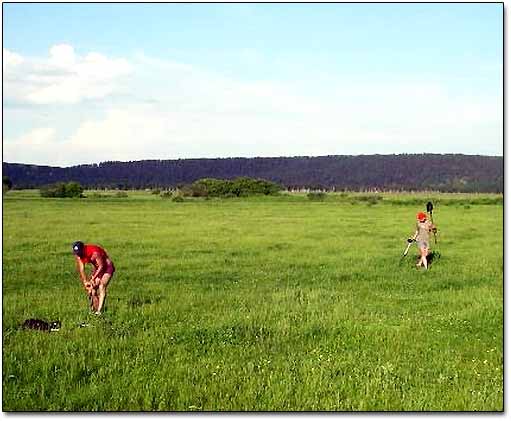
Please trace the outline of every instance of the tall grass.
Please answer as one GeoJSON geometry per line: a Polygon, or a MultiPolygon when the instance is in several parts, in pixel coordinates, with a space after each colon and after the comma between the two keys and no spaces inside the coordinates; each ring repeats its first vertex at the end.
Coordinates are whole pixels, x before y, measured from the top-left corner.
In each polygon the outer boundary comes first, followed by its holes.
{"type": "Polygon", "coordinates": [[[422,196],[384,196],[375,203],[367,199],[356,200],[357,194],[329,195],[325,201],[309,201],[305,195],[270,198],[168,201],[148,192],[128,193],[128,198],[42,199],[25,192],[10,192],[3,200],[3,409],[7,411],[47,410],[279,411],[501,411],[503,407],[503,210],[499,202],[480,204],[478,196],[463,196],[473,202],[468,209],[456,204],[456,195],[435,196],[434,218],[440,229],[436,249],[441,255],[428,272],[415,270],[413,253],[400,262],[406,239],[413,231],[415,213],[426,206],[422,196]],[[90,315],[76,274],[70,244],[77,239],[104,245],[118,268],[110,286],[106,312],[100,318],[90,315]],[[19,329],[24,318],[61,319],[62,330],[50,334],[19,329]]]}

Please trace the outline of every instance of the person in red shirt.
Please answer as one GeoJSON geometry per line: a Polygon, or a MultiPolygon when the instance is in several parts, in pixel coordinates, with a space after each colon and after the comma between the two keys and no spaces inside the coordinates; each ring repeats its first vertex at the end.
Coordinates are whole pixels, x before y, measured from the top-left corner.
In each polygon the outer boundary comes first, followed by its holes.
{"type": "Polygon", "coordinates": [[[90,244],[85,244],[79,240],[73,243],[72,248],[76,259],[77,267],[81,281],[87,293],[92,312],[98,315],[100,315],[105,301],[107,286],[115,271],[114,264],[102,247],[90,244]],[[88,280],[85,271],[85,264],[93,264],[94,268],[88,280]]]}

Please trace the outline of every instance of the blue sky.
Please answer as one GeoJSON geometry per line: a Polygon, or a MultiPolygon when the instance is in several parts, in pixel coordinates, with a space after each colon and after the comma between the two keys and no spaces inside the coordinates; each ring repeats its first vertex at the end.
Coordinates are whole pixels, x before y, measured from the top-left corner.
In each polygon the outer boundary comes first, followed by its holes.
{"type": "Polygon", "coordinates": [[[117,160],[244,156],[274,156],[428,152],[503,155],[502,121],[503,6],[499,4],[78,4],[3,4],[4,108],[4,161],[60,165],[117,160]]]}

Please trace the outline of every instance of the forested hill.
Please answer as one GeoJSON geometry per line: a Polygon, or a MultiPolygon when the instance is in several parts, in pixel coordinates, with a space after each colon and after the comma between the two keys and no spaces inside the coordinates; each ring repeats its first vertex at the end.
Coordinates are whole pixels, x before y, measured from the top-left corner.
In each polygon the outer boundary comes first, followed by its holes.
{"type": "Polygon", "coordinates": [[[242,176],[265,179],[276,182],[289,189],[307,188],[335,190],[431,190],[469,192],[503,192],[503,180],[504,176],[503,157],[464,155],[418,154],[414,155],[405,154],[401,155],[380,155],[256,158],[181,159],[177,160],[148,160],[125,162],[105,162],[98,164],[82,165],[63,168],[23,164],[3,163],[3,175],[10,177],[14,188],[33,188],[60,181],[76,181],[89,188],[134,188],[171,187],[189,183],[202,178],[230,179],[242,176]]]}

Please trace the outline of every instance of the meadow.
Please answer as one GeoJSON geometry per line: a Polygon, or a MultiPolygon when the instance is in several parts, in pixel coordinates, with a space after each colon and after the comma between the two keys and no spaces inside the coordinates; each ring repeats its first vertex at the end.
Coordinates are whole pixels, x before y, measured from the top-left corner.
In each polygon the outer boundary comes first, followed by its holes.
{"type": "Polygon", "coordinates": [[[330,193],[324,200],[309,200],[304,194],[228,199],[187,199],[180,204],[146,192],[128,192],[128,197],[91,195],[82,199],[44,199],[34,191],[11,191],[3,197],[3,411],[503,411],[503,195],[330,193]],[[118,268],[108,290],[106,310],[100,317],[91,315],[76,272],[70,244],[76,240],[104,245],[118,268]],[[407,238],[413,234],[416,212],[423,210],[428,199],[434,202],[433,217],[439,228],[438,242],[432,246],[440,255],[428,271],[415,269],[415,245],[401,262],[407,238]],[[62,321],[61,331],[52,333],[22,330],[19,325],[28,317],[62,321]]]}

